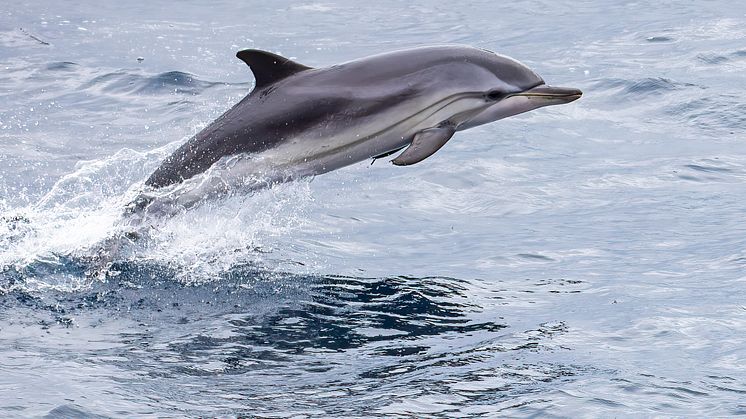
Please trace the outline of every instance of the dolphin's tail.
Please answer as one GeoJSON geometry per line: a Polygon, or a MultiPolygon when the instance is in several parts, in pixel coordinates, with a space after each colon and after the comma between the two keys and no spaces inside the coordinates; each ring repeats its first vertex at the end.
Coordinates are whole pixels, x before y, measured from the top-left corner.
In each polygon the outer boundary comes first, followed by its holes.
{"type": "Polygon", "coordinates": [[[87,276],[99,279],[105,278],[116,260],[122,257],[134,246],[140,246],[145,243],[153,227],[153,219],[148,219],[144,213],[148,203],[136,199],[125,207],[121,217],[115,225],[115,233],[95,245],[92,249],[92,253],[88,262],[89,267],[86,271],[87,276]]]}
{"type": "Polygon", "coordinates": [[[125,233],[116,235],[108,238],[99,243],[95,246],[96,250],[88,262],[88,267],[85,272],[86,276],[98,279],[105,279],[117,257],[122,254],[125,247],[132,244],[139,239],[139,236],[131,235],[125,233]]]}
{"type": "Polygon", "coordinates": [[[123,217],[129,217],[138,214],[142,213],[155,199],[155,197],[141,193],[136,197],[136,198],[124,206],[124,210],[123,217]]]}
{"type": "Polygon", "coordinates": [[[180,201],[177,196],[166,194],[161,195],[147,190],[141,192],[123,208],[122,218],[119,223],[123,227],[128,227],[132,229],[139,229],[144,225],[149,225],[156,224],[177,214],[189,208],[180,201]]]}
{"type": "Polygon", "coordinates": [[[92,254],[88,262],[89,267],[86,271],[87,276],[101,279],[105,278],[114,262],[133,246],[143,244],[160,218],[154,215],[151,206],[156,198],[141,191],[137,197],[125,205],[119,219],[115,224],[115,233],[92,247],[92,254]]]}

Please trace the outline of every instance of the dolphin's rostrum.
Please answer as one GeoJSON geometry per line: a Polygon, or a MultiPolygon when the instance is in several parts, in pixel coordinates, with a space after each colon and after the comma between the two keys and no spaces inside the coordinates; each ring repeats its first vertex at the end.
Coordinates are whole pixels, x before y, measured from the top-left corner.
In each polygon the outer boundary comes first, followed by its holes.
{"type": "Polygon", "coordinates": [[[272,53],[251,49],[238,52],[237,56],[251,68],[257,83],[251,93],[179,148],[158,167],[145,183],[151,192],[141,197],[132,209],[146,207],[169,191],[168,202],[188,207],[206,195],[242,188],[252,189],[277,182],[323,173],[363,160],[385,156],[404,149],[392,162],[400,166],[415,164],[429,157],[444,145],[456,132],[544,106],[567,103],[578,99],[582,93],[579,89],[550,87],[536,73],[517,61],[486,50],[466,46],[448,45],[416,48],[376,55],[325,68],[311,68],[272,53]],[[226,168],[225,173],[212,180],[197,175],[210,171],[215,165],[226,168]]]}

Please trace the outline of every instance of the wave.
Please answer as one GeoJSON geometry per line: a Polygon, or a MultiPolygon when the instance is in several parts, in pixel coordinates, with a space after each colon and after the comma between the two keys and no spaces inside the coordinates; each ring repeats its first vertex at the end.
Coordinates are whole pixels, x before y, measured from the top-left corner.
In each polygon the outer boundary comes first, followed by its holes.
{"type": "MultiPolygon", "coordinates": [[[[259,347],[269,342],[279,351],[315,348],[342,350],[382,341],[399,341],[403,338],[433,336],[447,333],[496,332],[508,326],[498,322],[477,319],[482,308],[468,301],[469,282],[449,277],[409,277],[405,276],[374,278],[327,275],[305,275],[288,272],[269,271],[252,264],[235,267],[223,273],[218,282],[189,284],[179,282],[172,268],[165,264],[151,265],[129,262],[115,265],[120,274],[75,292],[51,289],[41,293],[18,288],[8,292],[1,300],[3,304],[31,308],[41,318],[63,327],[73,325],[76,317],[102,310],[114,316],[137,317],[139,312],[165,324],[179,321],[184,324],[206,316],[225,316],[235,312],[251,315],[232,322],[235,327],[251,329],[251,333],[241,337],[243,343],[259,347]],[[318,335],[319,329],[328,332],[318,335]]],[[[415,350],[411,348],[382,348],[383,355],[394,355],[398,352],[415,350]]],[[[207,346],[229,346],[232,338],[212,340],[207,346]]]]}
{"type": "Polygon", "coordinates": [[[700,86],[691,83],[679,82],[671,79],[660,77],[647,77],[649,78],[633,79],[609,78],[598,80],[593,84],[593,89],[597,91],[611,90],[620,95],[637,97],[641,96],[662,94],[668,92],[700,86]]]}
{"type": "Polygon", "coordinates": [[[691,99],[685,102],[666,107],[664,112],[670,117],[697,126],[706,131],[718,129],[721,130],[729,130],[728,135],[733,135],[736,131],[740,131],[746,128],[746,105],[738,96],[730,94],[713,94],[706,97],[691,99]]]}
{"type": "Polygon", "coordinates": [[[154,75],[150,75],[129,71],[117,71],[95,77],[82,85],[79,89],[109,94],[126,95],[149,95],[178,94],[197,95],[212,87],[227,84],[219,82],[213,82],[202,80],[191,74],[178,71],[170,71],[154,75]]]}

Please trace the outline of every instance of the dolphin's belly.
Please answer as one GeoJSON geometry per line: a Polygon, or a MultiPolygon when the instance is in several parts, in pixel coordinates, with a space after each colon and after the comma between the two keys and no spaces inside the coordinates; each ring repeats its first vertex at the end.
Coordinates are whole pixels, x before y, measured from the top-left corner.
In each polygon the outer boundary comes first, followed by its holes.
{"type": "Polygon", "coordinates": [[[438,125],[453,115],[446,110],[448,106],[452,108],[453,102],[446,104],[412,111],[405,106],[395,106],[383,113],[369,118],[363,123],[358,119],[350,120],[348,124],[335,123],[332,130],[329,126],[318,127],[304,132],[256,155],[260,159],[265,162],[264,168],[271,167],[281,171],[288,172],[300,177],[319,174],[334,170],[396,150],[410,144],[415,133],[438,125]]]}
{"type": "Polygon", "coordinates": [[[377,132],[360,128],[345,130],[328,137],[319,138],[314,135],[294,138],[272,149],[256,154],[257,159],[263,162],[263,168],[271,167],[299,177],[316,175],[354,164],[402,147],[411,142],[412,133],[410,127],[395,127],[377,132]]]}

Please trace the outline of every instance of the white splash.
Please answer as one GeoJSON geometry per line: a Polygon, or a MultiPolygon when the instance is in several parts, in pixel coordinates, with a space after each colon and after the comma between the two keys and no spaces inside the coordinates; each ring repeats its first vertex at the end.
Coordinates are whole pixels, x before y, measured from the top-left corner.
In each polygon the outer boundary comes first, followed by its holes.
{"type": "Polygon", "coordinates": [[[9,290],[3,276],[14,274],[24,278],[23,288],[29,290],[52,288],[71,291],[86,286],[115,272],[95,272],[102,253],[113,251],[105,260],[107,268],[110,263],[142,263],[165,267],[181,281],[189,283],[210,281],[234,267],[249,264],[265,266],[269,269],[296,269],[300,266],[307,273],[308,261],[290,261],[283,259],[282,250],[294,231],[304,225],[304,209],[313,201],[308,183],[303,181],[279,185],[246,195],[237,194],[208,201],[172,217],[148,223],[144,239],[130,242],[122,236],[129,227],[123,220],[124,207],[141,192],[143,180],[175,147],[176,143],[148,152],[125,149],[106,159],[80,162],[73,172],[61,178],[38,202],[22,207],[13,207],[0,200],[0,292],[9,290]],[[125,246],[111,244],[124,239],[125,246]]]}

